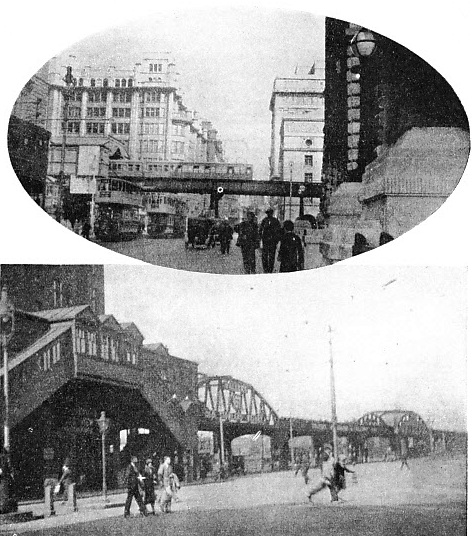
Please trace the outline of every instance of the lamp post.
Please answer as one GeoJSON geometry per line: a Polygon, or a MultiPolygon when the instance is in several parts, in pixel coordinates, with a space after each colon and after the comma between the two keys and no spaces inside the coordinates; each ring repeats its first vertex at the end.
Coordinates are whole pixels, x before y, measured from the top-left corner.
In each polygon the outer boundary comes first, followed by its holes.
{"type": "Polygon", "coordinates": [[[363,28],[357,32],[352,39],[350,44],[353,52],[356,56],[361,57],[368,57],[372,55],[375,51],[377,47],[377,43],[374,34],[368,29],[363,28]]]}
{"type": "Polygon", "coordinates": [[[292,194],[293,174],[293,162],[290,162],[290,183],[289,202],[289,220],[293,219],[292,218],[292,194]]]}
{"type": "Polygon", "coordinates": [[[337,419],[336,404],[335,387],[334,368],[334,364],[332,348],[332,330],[331,326],[328,326],[329,336],[330,360],[330,380],[331,402],[332,424],[333,450],[333,455],[336,460],[338,455],[337,434],[337,419]]]}
{"type": "Polygon", "coordinates": [[[105,503],[107,500],[107,495],[106,472],[106,458],[105,437],[110,425],[110,419],[106,418],[105,411],[102,411],[100,418],[96,420],[101,434],[102,454],[102,497],[105,503]]]}
{"type": "Polygon", "coordinates": [[[3,454],[1,462],[0,475],[0,512],[5,513],[17,511],[17,504],[15,500],[11,498],[10,482],[11,474],[10,439],[9,405],[8,356],[8,344],[12,337],[15,329],[14,322],[14,308],[8,299],[7,288],[3,287],[1,291],[0,302],[0,326],[1,344],[3,352],[3,373],[4,401],[4,425],[3,454]]]}
{"type": "Polygon", "coordinates": [[[63,80],[66,84],[66,88],[63,93],[64,99],[63,118],[62,127],[63,125],[62,134],[61,156],[59,178],[59,198],[56,219],[60,220],[63,216],[64,196],[65,170],[66,146],[68,124],[70,91],[72,87],[75,87],[77,82],[72,73],[72,66],[66,66],[66,74],[63,80]]]}
{"type": "Polygon", "coordinates": [[[294,454],[293,435],[293,431],[292,416],[290,416],[290,422],[289,420],[290,426],[290,449],[291,465],[292,469],[294,466],[294,462],[295,462],[294,458],[294,454]]]}

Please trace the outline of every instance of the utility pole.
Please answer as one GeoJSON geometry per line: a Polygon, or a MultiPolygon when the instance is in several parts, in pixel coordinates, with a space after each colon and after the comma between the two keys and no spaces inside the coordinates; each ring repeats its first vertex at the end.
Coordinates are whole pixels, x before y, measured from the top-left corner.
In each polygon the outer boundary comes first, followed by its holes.
{"type": "Polygon", "coordinates": [[[293,174],[293,162],[290,162],[290,188],[289,207],[289,220],[293,219],[292,218],[292,194],[293,174]]]}
{"type": "Polygon", "coordinates": [[[334,367],[334,363],[332,347],[332,330],[331,326],[328,326],[329,336],[330,363],[330,379],[331,401],[332,426],[333,446],[333,455],[336,460],[338,456],[337,433],[337,420],[336,405],[335,386],[334,367]]]}
{"type": "Polygon", "coordinates": [[[60,220],[63,215],[64,198],[65,178],[65,169],[66,147],[69,113],[69,109],[70,89],[76,85],[76,78],[73,77],[71,66],[66,66],[66,74],[63,80],[66,84],[66,88],[63,93],[64,101],[62,128],[63,136],[62,135],[61,157],[59,179],[59,200],[56,219],[60,220]]]}
{"type": "Polygon", "coordinates": [[[290,416],[290,446],[291,464],[292,468],[294,465],[294,453],[293,436],[293,432],[292,417],[290,416]]]}

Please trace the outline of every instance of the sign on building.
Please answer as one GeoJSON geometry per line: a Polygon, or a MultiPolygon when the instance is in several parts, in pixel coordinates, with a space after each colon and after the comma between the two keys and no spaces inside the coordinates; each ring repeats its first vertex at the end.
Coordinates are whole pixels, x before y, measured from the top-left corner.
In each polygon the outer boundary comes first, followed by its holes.
{"type": "Polygon", "coordinates": [[[95,194],[97,189],[96,178],[91,176],[81,177],[71,175],[70,180],[70,194],[95,194]]]}

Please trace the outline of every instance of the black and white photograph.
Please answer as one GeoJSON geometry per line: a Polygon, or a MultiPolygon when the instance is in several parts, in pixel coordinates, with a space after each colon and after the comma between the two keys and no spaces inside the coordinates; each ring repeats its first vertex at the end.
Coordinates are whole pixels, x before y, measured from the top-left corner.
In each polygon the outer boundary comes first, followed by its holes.
{"type": "Polygon", "coordinates": [[[409,49],[375,30],[347,21],[300,11],[255,9],[202,9],[187,17],[185,11],[160,13],[94,34],[50,58],[26,83],[14,104],[8,128],[9,153],[14,170],[27,193],[50,216],[74,233],[111,250],[152,264],[191,271],[227,274],[285,273],[323,267],[369,251],[394,240],[428,218],[443,204],[462,178],[470,150],[469,124],[463,105],[449,82],[431,65],[409,49]]]}
{"type": "Polygon", "coordinates": [[[466,358],[465,269],[446,267],[338,267],[318,272],[303,304],[297,306],[298,296],[287,289],[271,302],[272,314],[265,314],[268,284],[249,289],[245,277],[228,287],[223,277],[216,284],[190,275],[179,280],[150,266],[100,265],[1,265],[3,358],[8,359],[5,425],[5,446],[2,479],[3,506],[20,500],[19,515],[45,518],[31,522],[33,534],[136,534],[173,533],[204,534],[466,534],[466,358]],[[187,286],[193,287],[190,308],[184,297],[187,286]]]}
{"type": "Polygon", "coordinates": [[[180,2],[177,6],[147,0],[104,2],[46,0],[43,4],[11,5],[5,10],[2,39],[6,77],[0,102],[2,191],[0,198],[0,535],[207,535],[465,535],[467,531],[468,441],[467,368],[470,244],[470,77],[466,68],[471,8],[455,0],[440,12],[399,0],[394,6],[336,1],[330,4],[301,1],[180,2]]]}

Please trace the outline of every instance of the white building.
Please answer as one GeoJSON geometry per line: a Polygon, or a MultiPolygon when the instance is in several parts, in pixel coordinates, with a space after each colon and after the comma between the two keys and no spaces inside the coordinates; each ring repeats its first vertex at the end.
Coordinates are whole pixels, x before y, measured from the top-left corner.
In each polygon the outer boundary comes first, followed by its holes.
{"type": "MultiPolygon", "coordinates": [[[[280,77],[275,79],[270,104],[272,115],[271,147],[270,164],[270,179],[297,182],[321,182],[321,174],[323,143],[324,111],[324,70],[313,68],[305,75],[296,74],[290,77],[280,77]]],[[[274,203],[277,216],[282,219],[290,218],[293,220],[300,215],[300,204],[298,196],[291,199],[280,199],[274,203]]],[[[303,213],[317,216],[319,203],[317,199],[304,199],[303,206],[303,213]]]]}

